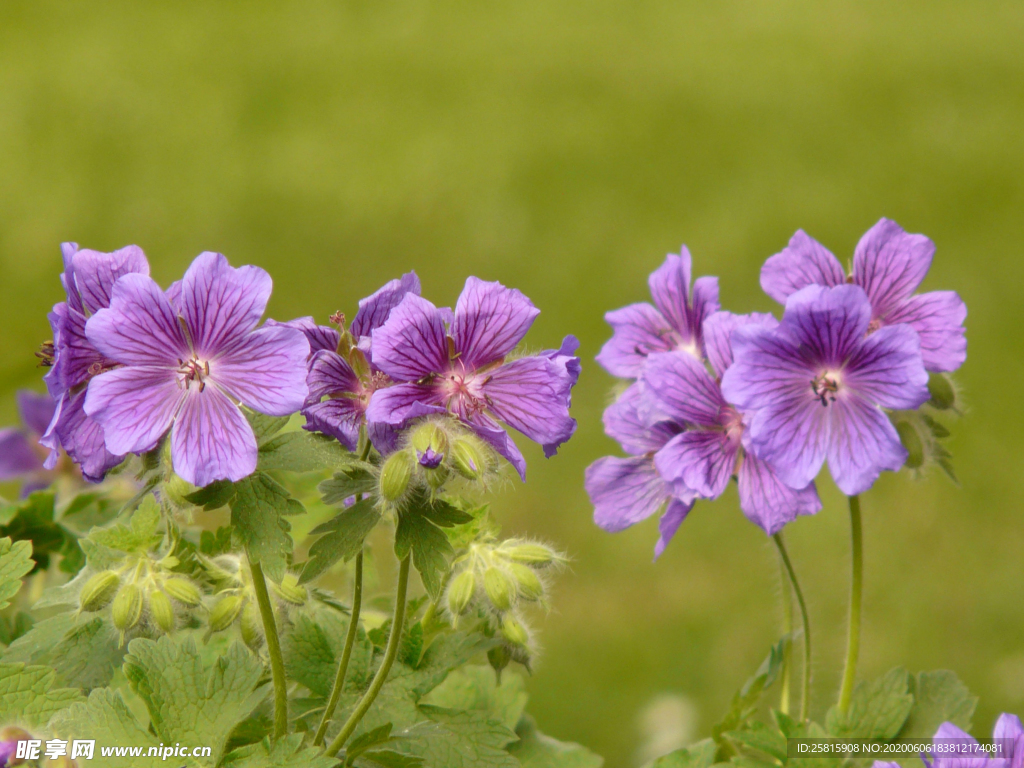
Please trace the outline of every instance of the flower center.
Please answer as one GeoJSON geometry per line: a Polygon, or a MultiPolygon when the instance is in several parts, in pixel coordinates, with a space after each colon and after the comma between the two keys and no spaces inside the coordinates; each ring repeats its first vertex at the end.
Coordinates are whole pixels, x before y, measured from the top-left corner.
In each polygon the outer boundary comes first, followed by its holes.
{"type": "Polygon", "coordinates": [[[40,360],[39,367],[53,367],[55,360],[55,348],[53,340],[47,340],[41,344],[40,349],[34,354],[40,360]]]}
{"type": "Polygon", "coordinates": [[[177,373],[182,377],[181,382],[185,388],[191,387],[192,382],[197,382],[200,393],[204,390],[206,385],[205,380],[210,374],[210,366],[208,361],[200,361],[194,354],[190,359],[186,360],[178,359],[179,367],[177,373]]]}
{"type": "Polygon", "coordinates": [[[443,389],[449,409],[458,414],[467,417],[486,409],[488,404],[480,388],[491,377],[487,376],[480,382],[479,377],[471,373],[451,369],[443,378],[443,389]]]}
{"type": "Polygon", "coordinates": [[[811,388],[816,398],[819,399],[823,407],[836,401],[836,396],[839,390],[840,384],[839,373],[832,371],[824,371],[817,377],[811,380],[811,388]]]}

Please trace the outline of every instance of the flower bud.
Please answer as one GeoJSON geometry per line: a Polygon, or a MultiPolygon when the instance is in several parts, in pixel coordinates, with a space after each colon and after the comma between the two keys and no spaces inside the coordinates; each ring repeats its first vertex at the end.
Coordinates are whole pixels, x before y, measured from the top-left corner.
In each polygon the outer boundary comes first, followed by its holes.
{"type": "Polygon", "coordinates": [[[258,650],[261,646],[263,641],[263,637],[261,633],[261,620],[256,606],[250,602],[247,603],[242,611],[240,625],[242,640],[248,647],[254,651],[258,650]]]}
{"type": "Polygon", "coordinates": [[[381,496],[388,501],[397,501],[406,491],[410,482],[416,460],[410,451],[399,451],[388,457],[382,468],[380,476],[380,488],[381,496]]]}
{"type": "Polygon", "coordinates": [[[508,574],[499,568],[492,566],[487,568],[484,574],[484,587],[488,598],[495,608],[501,611],[506,611],[511,607],[515,599],[517,591],[516,584],[508,574]]]}
{"type": "Polygon", "coordinates": [[[413,433],[410,440],[411,445],[416,452],[417,461],[426,469],[436,469],[443,460],[448,450],[448,439],[447,435],[441,426],[434,422],[426,422],[418,427],[413,433]]]}
{"type": "Polygon", "coordinates": [[[201,600],[201,594],[196,586],[184,578],[172,577],[164,581],[163,586],[167,593],[172,598],[182,603],[194,606],[199,604],[201,600]]]}
{"type": "Polygon", "coordinates": [[[228,628],[235,620],[238,616],[243,606],[244,599],[240,596],[235,594],[228,594],[219,600],[210,612],[209,621],[209,627],[211,631],[218,632],[228,628]]]}
{"type": "Polygon", "coordinates": [[[940,373],[933,373],[929,375],[928,388],[930,395],[929,404],[939,410],[947,410],[953,408],[956,403],[956,392],[950,379],[946,376],[940,373]]]}
{"type": "Polygon", "coordinates": [[[120,576],[113,571],[107,570],[95,574],[85,584],[80,594],[79,599],[81,610],[89,612],[98,611],[106,606],[113,597],[120,582],[120,576]]]}
{"type": "Polygon", "coordinates": [[[476,589],[476,577],[472,569],[466,569],[453,579],[448,591],[447,598],[449,610],[456,617],[462,614],[468,606],[476,589]]]}
{"type": "Polygon", "coordinates": [[[274,592],[282,599],[292,604],[300,606],[305,604],[308,597],[308,593],[305,587],[299,585],[297,575],[287,572],[284,576],[280,585],[271,583],[274,592]]]}
{"type": "Polygon", "coordinates": [[[166,594],[158,588],[155,588],[148,594],[149,610],[150,615],[155,623],[165,632],[172,632],[175,626],[175,619],[174,610],[170,600],[166,594]]]}
{"type": "Polygon", "coordinates": [[[501,634],[511,645],[525,646],[529,639],[527,631],[520,621],[513,614],[509,613],[503,617],[501,627],[501,634]]]}
{"type": "Polygon", "coordinates": [[[447,466],[440,465],[435,469],[425,469],[425,473],[427,481],[431,488],[436,491],[442,487],[449,478],[451,474],[447,466]]]}
{"type": "Polygon", "coordinates": [[[463,435],[456,439],[451,447],[451,463],[458,473],[469,480],[478,480],[483,476],[487,466],[487,454],[479,439],[469,435],[463,435]]]}
{"type": "Polygon", "coordinates": [[[516,583],[519,595],[528,600],[533,601],[538,600],[544,595],[544,588],[542,582],[534,571],[528,567],[519,563],[514,562],[509,564],[509,570],[516,583]]]}
{"type": "Polygon", "coordinates": [[[910,421],[902,420],[895,425],[902,444],[908,452],[908,457],[906,461],[906,466],[910,469],[918,469],[923,465],[925,457],[925,450],[920,436],[914,425],[910,421]]]}
{"type": "Polygon", "coordinates": [[[541,544],[531,543],[521,543],[510,547],[502,548],[502,554],[509,559],[516,562],[534,566],[545,566],[557,561],[562,562],[566,559],[550,548],[541,544]]]}
{"type": "Polygon", "coordinates": [[[122,639],[125,631],[135,626],[141,617],[143,602],[142,592],[139,586],[132,582],[123,584],[113,601],[112,610],[112,618],[114,626],[121,631],[122,639]]]}

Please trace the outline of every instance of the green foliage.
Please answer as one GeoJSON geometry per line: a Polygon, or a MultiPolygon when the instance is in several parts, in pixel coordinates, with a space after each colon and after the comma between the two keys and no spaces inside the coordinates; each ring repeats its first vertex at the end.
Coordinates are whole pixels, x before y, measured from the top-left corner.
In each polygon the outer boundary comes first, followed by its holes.
{"type": "Polygon", "coordinates": [[[706,739],[687,748],[681,749],[661,757],[654,761],[652,768],[707,768],[715,763],[717,748],[713,739],[706,739]]]}
{"type": "Polygon", "coordinates": [[[290,496],[286,490],[268,475],[258,472],[235,484],[235,494],[230,503],[233,532],[240,546],[244,548],[251,562],[261,564],[268,577],[278,582],[282,579],[292,553],[292,540],[289,534],[290,525],[284,516],[305,512],[302,505],[290,496]]]}
{"type": "Polygon", "coordinates": [[[34,563],[31,557],[32,553],[32,543],[28,541],[12,542],[11,538],[1,538],[0,543],[0,610],[6,608],[21,588],[21,579],[34,568],[34,563]]]}
{"type": "Polygon", "coordinates": [[[972,718],[978,699],[970,693],[953,671],[940,670],[931,672],[921,672],[911,678],[909,690],[914,699],[914,703],[899,735],[904,738],[930,738],[943,722],[951,722],[966,731],[971,730],[972,718]]]}
{"type": "Polygon", "coordinates": [[[372,500],[364,499],[341,511],[332,519],[319,525],[310,531],[310,535],[320,535],[319,539],[311,546],[309,552],[310,556],[301,573],[300,583],[306,583],[319,576],[340,561],[345,562],[355,556],[362,548],[366,538],[380,520],[381,512],[372,500]]]}
{"type": "Polygon", "coordinates": [[[421,700],[426,703],[456,711],[481,711],[511,729],[515,729],[523,714],[528,697],[522,677],[515,675],[504,675],[499,686],[494,672],[489,666],[467,665],[453,670],[441,684],[421,700]]]}
{"type": "Polygon", "coordinates": [[[303,734],[291,734],[273,743],[267,738],[257,743],[234,750],[226,755],[221,765],[225,768],[331,768],[339,763],[337,759],[325,756],[321,749],[302,746],[303,734]]]}
{"type": "Polygon", "coordinates": [[[420,575],[427,593],[435,600],[439,598],[443,579],[454,551],[442,529],[469,522],[473,519],[470,515],[443,499],[431,498],[424,490],[417,490],[399,512],[399,520],[395,537],[395,554],[401,560],[412,552],[413,562],[420,575]]]}
{"type": "Polygon", "coordinates": [[[712,730],[714,741],[720,742],[724,733],[735,730],[748,721],[753,714],[762,695],[775,681],[781,671],[791,638],[787,635],[780,639],[771,649],[768,655],[751,678],[747,680],[741,688],[733,697],[729,710],[725,716],[712,730]]]}
{"type": "Polygon", "coordinates": [[[17,639],[7,648],[2,657],[3,662],[21,662],[33,664],[45,664],[55,671],[57,684],[89,690],[109,683],[114,673],[121,665],[125,650],[119,646],[109,618],[97,616],[79,622],[73,613],[64,612],[36,623],[28,632],[17,639]]]}
{"type": "Polygon", "coordinates": [[[275,435],[259,446],[258,464],[259,470],[268,471],[276,470],[300,472],[321,471],[326,468],[339,469],[349,466],[356,458],[337,441],[330,437],[305,431],[296,431],[275,435]]]}
{"type": "Polygon", "coordinates": [[[49,567],[51,555],[62,555],[60,569],[67,573],[75,573],[83,565],[84,557],[78,543],[78,535],[55,518],[55,494],[51,491],[36,491],[17,503],[13,504],[0,501],[0,537],[7,537],[14,541],[31,541],[35,568],[44,570],[49,567]]]}
{"type": "Polygon", "coordinates": [[[328,505],[342,503],[350,497],[357,497],[361,494],[369,494],[377,489],[377,479],[370,465],[356,463],[337,472],[331,478],[320,483],[318,487],[324,503],[328,505]]]}
{"type": "Polygon", "coordinates": [[[838,738],[867,738],[884,740],[896,737],[906,721],[914,703],[914,698],[910,691],[910,677],[904,668],[897,668],[872,681],[863,681],[855,688],[848,713],[844,714],[834,707],[826,715],[825,728],[829,735],[838,738]]]}
{"type": "Polygon", "coordinates": [[[544,734],[538,730],[532,717],[526,715],[519,722],[516,732],[519,740],[508,747],[509,751],[520,763],[525,768],[601,768],[604,760],[580,745],[570,742],[562,742],[544,734]]]}
{"type": "MultiPolygon", "coordinates": [[[[160,506],[152,495],[147,495],[130,517],[130,525],[117,523],[109,527],[92,529],[88,537],[88,541],[106,549],[128,554],[144,555],[160,542],[161,536],[158,532],[161,520],[160,506]]],[[[90,557],[90,564],[96,566],[90,557]]],[[[91,551],[86,550],[87,557],[91,551]]],[[[94,548],[92,552],[100,552],[94,548]]]]}
{"type": "Polygon", "coordinates": [[[257,444],[260,448],[287,426],[290,420],[289,416],[278,417],[266,415],[244,407],[243,411],[256,437],[257,444]]]}
{"type": "MultiPolygon", "coordinates": [[[[148,731],[137,719],[125,701],[120,691],[107,688],[93,690],[87,700],[76,704],[54,717],[49,726],[57,736],[69,741],[77,737],[95,739],[99,745],[129,745],[143,747],[157,746],[161,740],[148,731]]],[[[109,757],[104,764],[110,768],[131,768],[138,765],[138,758],[128,757],[109,757]]]]}
{"type": "Polygon", "coordinates": [[[0,663],[0,723],[20,723],[32,727],[45,724],[57,712],[81,700],[81,693],[75,689],[56,687],[56,672],[47,666],[29,666],[19,663],[0,663]]]}

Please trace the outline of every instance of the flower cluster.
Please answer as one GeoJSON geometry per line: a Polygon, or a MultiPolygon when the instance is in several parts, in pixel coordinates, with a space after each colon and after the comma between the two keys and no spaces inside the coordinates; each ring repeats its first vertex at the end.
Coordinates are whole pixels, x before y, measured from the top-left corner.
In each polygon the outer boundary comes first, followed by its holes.
{"type": "Polygon", "coordinates": [[[599,526],[618,531],[656,513],[667,501],[655,555],[660,554],[698,498],[716,499],[736,477],[742,512],[771,536],[799,515],[814,514],[821,506],[813,481],[827,459],[835,483],[849,496],[866,491],[884,470],[898,471],[909,457],[889,412],[916,410],[947,382],[929,391],[929,372],[953,372],[966,358],[965,305],[955,292],[914,293],[929,269],[935,246],[924,236],[907,234],[896,223],[884,218],[863,236],[856,250],[849,278],[833,255],[801,231],[794,235],[786,249],[766,261],[760,277],[763,289],[785,305],[781,321],[768,314],[739,315],[719,310],[717,279],[704,276],[691,283],[691,256],[685,248],[649,277],[654,306],[640,303],[607,314],[614,333],[596,359],[611,373],[634,381],[604,413],[605,431],[620,443],[628,458],[604,457],[588,468],[586,482],[599,526]]]}

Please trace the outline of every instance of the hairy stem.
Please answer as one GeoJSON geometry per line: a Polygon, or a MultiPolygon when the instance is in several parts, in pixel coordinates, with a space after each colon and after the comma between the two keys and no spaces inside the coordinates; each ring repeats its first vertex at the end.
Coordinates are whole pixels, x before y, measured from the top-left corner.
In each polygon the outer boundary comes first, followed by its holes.
{"type": "Polygon", "coordinates": [[[802,722],[806,722],[809,716],[812,648],[809,616],[804,596],[784,542],[781,533],[777,533],[773,537],[791,587],[800,611],[803,631],[803,661],[800,718],[802,722]]]}
{"type": "Polygon", "coordinates": [[[337,707],[340,699],[358,628],[361,603],[363,568],[363,551],[357,554],[355,561],[355,572],[350,622],[342,655],[333,687],[328,703],[314,738],[313,745],[318,746],[324,742],[327,729],[337,707]]]}
{"type": "Polygon", "coordinates": [[[851,557],[852,567],[847,651],[845,665],[839,697],[838,706],[840,712],[846,714],[849,710],[856,677],[856,668],[859,654],[863,576],[863,550],[861,514],[859,497],[855,495],[849,497],[851,529],[851,557]]]}
{"type": "MultiPolygon", "coordinates": [[[[792,641],[787,646],[783,661],[781,676],[782,680],[779,704],[779,711],[788,715],[790,711],[792,672],[793,667],[792,658],[792,641]]],[[[780,557],[779,564],[782,578],[783,624],[784,635],[792,636],[794,624],[792,588],[783,562],[780,557]]]]}
{"type": "Polygon", "coordinates": [[[283,658],[273,610],[261,564],[250,562],[250,569],[258,606],[261,615],[271,667],[274,691],[274,739],[279,739],[288,733],[288,712],[287,685],[283,658]]]}
{"type": "Polygon", "coordinates": [[[346,722],[338,735],[327,748],[326,753],[332,757],[340,751],[374,701],[384,684],[398,653],[405,616],[406,598],[409,576],[411,555],[407,555],[401,562],[399,570],[394,616],[384,657],[369,687],[346,722]]]}

